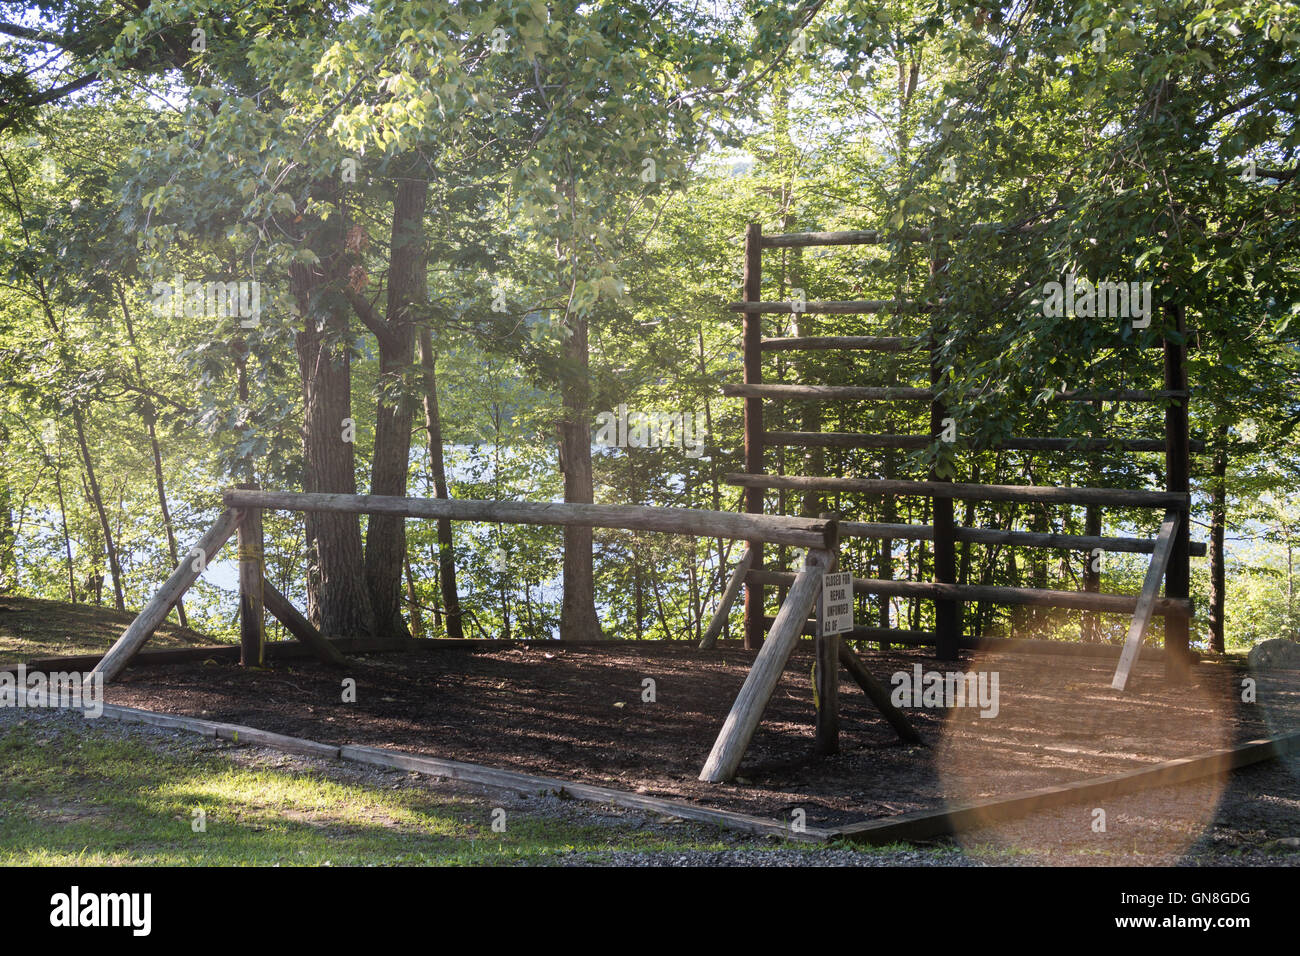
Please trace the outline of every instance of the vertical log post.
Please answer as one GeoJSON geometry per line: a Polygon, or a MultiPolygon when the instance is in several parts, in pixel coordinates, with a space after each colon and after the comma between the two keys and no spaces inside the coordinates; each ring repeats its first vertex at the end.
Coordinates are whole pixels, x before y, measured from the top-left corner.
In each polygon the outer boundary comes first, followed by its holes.
{"type": "MultiPolygon", "coordinates": [[[[744,400],[744,461],[746,473],[763,473],[763,419],[761,398],[747,396],[744,400]]],[[[762,317],[760,313],[746,311],[743,317],[743,368],[745,384],[760,384],[762,380],[762,317]]],[[[746,230],[743,299],[747,302],[761,301],[761,279],[762,235],[760,223],[750,223],[746,230]]],[[[745,588],[744,648],[753,650],[762,645],[764,633],[764,585],[747,582],[745,588]]],[[[764,490],[760,488],[747,488],[744,493],[746,513],[763,513],[764,490]]],[[[763,569],[763,543],[750,541],[748,545],[754,569],[763,569]]]]}
{"type": "MultiPolygon", "coordinates": [[[[1190,489],[1190,438],[1187,399],[1172,399],[1166,409],[1165,424],[1166,485],[1169,492],[1187,493],[1190,489]]],[[[1164,340],[1164,386],[1166,390],[1187,392],[1188,386],[1185,335],[1185,316],[1183,306],[1177,304],[1166,307],[1166,330],[1164,340]],[[1171,338],[1171,331],[1178,340],[1171,338]]],[[[1165,596],[1171,598],[1188,598],[1190,591],[1190,508],[1181,512],[1165,577],[1165,596]]],[[[1164,621],[1165,670],[1167,679],[1179,681],[1188,678],[1190,618],[1170,615],[1164,621]]]]}
{"type": "MultiPolygon", "coordinates": [[[[839,663],[841,639],[839,634],[822,635],[824,593],[820,586],[814,606],[817,624],[815,642],[815,671],[814,688],[816,695],[815,728],[815,752],[819,757],[839,753],[839,663]]],[[[827,528],[829,564],[824,573],[830,573],[838,570],[838,514],[822,513],[821,517],[829,520],[827,528]]]]}
{"type": "MultiPolygon", "coordinates": [[[[934,538],[933,547],[935,580],[940,583],[957,584],[954,502],[952,498],[936,498],[932,500],[934,538]]],[[[955,599],[940,598],[935,601],[936,656],[941,660],[954,660],[958,657],[962,616],[961,603],[955,599]]],[[[930,377],[932,389],[937,392],[942,376],[942,364],[939,354],[941,328],[937,319],[932,324],[930,342],[930,377]]],[[[944,421],[948,417],[946,406],[936,397],[931,404],[931,436],[937,439],[945,428],[944,421]]],[[[941,248],[936,245],[931,258],[931,289],[936,290],[947,262],[941,248]]],[[[931,469],[929,477],[933,481],[942,481],[936,469],[931,469]]],[[[938,224],[931,232],[938,242],[938,224]]]]}
{"type": "MultiPolygon", "coordinates": [[[[240,593],[240,635],[241,653],[240,662],[242,666],[262,666],[264,650],[263,534],[261,510],[257,508],[242,508],[239,512],[239,522],[237,528],[237,541],[240,593]]],[[[241,484],[236,487],[243,490],[259,490],[258,484],[241,484]]]]}

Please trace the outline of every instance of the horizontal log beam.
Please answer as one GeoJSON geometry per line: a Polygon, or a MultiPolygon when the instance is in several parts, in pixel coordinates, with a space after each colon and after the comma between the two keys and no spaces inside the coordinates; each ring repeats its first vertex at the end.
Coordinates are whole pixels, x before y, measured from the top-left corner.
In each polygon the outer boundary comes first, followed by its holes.
{"type": "Polygon", "coordinates": [[[770,234],[763,235],[761,242],[762,248],[781,248],[815,246],[864,245],[884,244],[893,241],[928,241],[930,234],[928,229],[891,232],[876,230],[856,230],[821,232],[770,234]]]}
{"type": "Polygon", "coordinates": [[[807,400],[811,401],[900,400],[912,400],[931,401],[935,394],[931,389],[904,387],[870,387],[775,384],[727,384],[722,386],[723,396],[760,398],[773,401],[807,400]]]}
{"type": "Polygon", "coordinates": [[[879,479],[867,479],[730,473],[725,476],[726,483],[743,487],[813,491],[835,491],[878,495],[952,498],[959,500],[993,501],[1153,508],[1190,507],[1190,497],[1187,493],[1106,488],[997,485],[879,479]]]}
{"type": "Polygon", "coordinates": [[[762,434],[763,445],[773,447],[810,447],[919,449],[927,447],[933,440],[928,436],[920,435],[868,434],[853,433],[768,431],[762,434]]]}
{"type": "Polygon", "coordinates": [[[760,346],[763,351],[807,351],[852,350],[890,352],[920,351],[925,346],[916,339],[899,337],[863,336],[808,336],[806,337],[766,337],[761,340],[760,346]]]}
{"type": "MultiPolygon", "coordinates": [[[[845,640],[878,642],[886,639],[895,644],[933,645],[936,637],[932,631],[906,630],[857,625],[851,631],[845,632],[840,636],[845,640]]],[[[805,625],[802,634],[806,636],[816,636],[817,626],[815,619],[810,618],[805,625]]],[[[967,636],[962,638],[961,648],[975,649],[978,642],[972,637],[967,636]]],[[[766,627],[770,627],[775,619],[771,616],[764,616],[763,620],[766,627]]]]}
{"type": "MultiPolygon", "coordinates": [[[[928,242],[932,237],[932,230],[923,228],[891,231],[877,230],[855,230],[820,232],[766,234],[761,237],[762,248],[782,248],[816,246],[863,245],[877,245],[895,242],[928,242]]],[[[1008,235],[1027,235],[1036,233],[1050,225],[1052,221],[1042,222],[1003,224],[999,223],[977,223],[960,227],[953,233],[955,237],[967,233],[992,232],[1008,235]]]]}
{"type": "MultiPolygon", "coordinates": [[[[958,649],[975,651],[1089,658],[1111,661],[1118,660],[1122,649],[1119,645],[1099,643],[1083,643],[1075,641],[963,636],[958,641],[958,649]]],[[[894,645],[921,647],[937,645],[937,636],[933,631],[874,627],[856,627],[851,631],[840,636],[846,640],[860,641],[873,643],[884,642],[894,645]]],[[[1163,648],[1147,645],[1142,648],[1140,660],[1147,663],[1163,661],[1164,654],[1163,648]]],[[[816,624],[810,619],[803,632],[807,637],[815,634],[816,624]]],[[[765,617],[766,624],[771,625],[772,617],[765,617]]]]}
{"type": "Polygon", "coordinates": [[[1051,400],[1072,401],[1130,401],[1137,402],[1175,400],[1186,400],[1191,396],[1188,390],[1133,390],[1111,389],[1109,390],[1069,390],[1058,392],[1051,396],[1051,400]]]}
{"type": "Polygon", "coordinates": [[[761,301],[728,303],[726,308],[731,311],[755,314],[791,314],[798,312],[809,314],[839,314],[843,315],[888,313],[895,314],[920,314],[934,311],[933,306],[915,302],[892,300],[850,300],[834,301],[828,300],[799,303],[791,301],[761,301]]]}
{"type": "MultiPolygon", "coordinates": [[[[936,440],[927,435],[900,435],[855,433],[770,431],[763,434],[763,444],[775,447],[820,447],[917,449],[926,447],[936,440]]],[[[1128,439],[1102,439],[1023,437],[992,443],[985,448],[1004,450],[1082,452],[1116,451],[1157,453],[1165,450],[1164,440],[1128,439]]],[[[1204,442],[1191,441],[1192,451],[1204,451],[1204,442]]]]}
{"type": "Polygon", "coordinates": [[[384,496],[239,490],[231,489],[223,494],[228,506],[277,510],[394,515],[413,518],[573,527],[599,527],[773,543],[802,548],[827,548],[827,532],[833,533],[833,523],[818,519],[685,509],[545,502],[510,502],[452,499],[432,499],[384,496]]]}
{"type": "MultiPolygon", "coordinates": [[[[932,582],[890,581],[854,577],[854,593],[921,598],[927,600],[946,599],[968,601],[982,601],[1003,605],[1041,606],[1129,615],[1136,613],[1138,596],[985,585],[964,585],[932,582]]],[[[1154,605],[1154,613],[1163,616],[1191,617],[1193,603],[1188,599],[1158,598],[1154,605]]],[[[793,573],[761,570],[753,570],[747,577],[756,584],[773,585],[790,585],[794,579],[793,573]]]]}
{"type": "MultiPolygon", "coordinates": [[[[834,401],[871,400],[933,400],[935,394],[932,389],[904,387],[866,387],[766,383],[762,384],[723,384],[722,391],[725,396],[762,398],[775,401],[786,400],[834,401]]],[[[1100,390],[1059,392],[1052,395],[1047,401],[1102,401],[1147,402],[1186,400],[1190,397],[1187,391],[1163,390],[1100,390]]],[[[908,341],[901,339],[872,339],[873,342],[901,343],[908,341]]],[[[795,339],[770,339],[764,341],[773,343],[808,341],[795,339]]],[[[1051,441],[1071,441],[1068,439],[1051,439],[1051,441]]]]}
{"type": "MultiPolygon", "coordinates": [[[[1154,550],[1155,539],[1120,536],[1098,536],[1000,530],[958,526],[955,530],[955,539],[960,542],[988,545],[1001,545],[1046,548],[1058,550],[1090,552],[1096,549],[1113,553],[1151,554],[1154,550]]],[[[933,526],[866,522],[841,522],[839,528],[841,537],[918,541],[933,540],[933,526]]],[[[1208,552],[1204,542],[1190,542],[1191,556],[1203,556],[1208,552]]]]}

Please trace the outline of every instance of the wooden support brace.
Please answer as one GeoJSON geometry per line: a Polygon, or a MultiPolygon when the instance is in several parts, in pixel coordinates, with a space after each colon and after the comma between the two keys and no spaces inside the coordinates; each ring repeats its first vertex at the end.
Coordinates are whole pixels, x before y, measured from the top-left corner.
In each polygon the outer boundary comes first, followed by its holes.
{"type": "Polygon", "coordinates": [[[745,582],[745,578],[752,565],[754,552],[747,548],[740,558],[722,594],[718,607],[713,615],[707,630],[698,645],[699,649],[708,649],[714,647],[717,639],[726,625],[731,607],[745,582]]]}
{"type": "Polygon", "coordinates": [[[165,619],[173,606],[195,581],[215,555],[235,531],[238,518],[233,510],[225,510],[214,525],[184,557],[168,579],[153,596],[145,607],[93,669],[92,674],[101,674],[105,683],[115,678],[165,619]]]}
{"type": "Polygon", "coordinates": [[[1126,685],[1154,611],[1161,584],[1173,552],[1180,516],[1177,510],[1171,509],[1166,513],[1156,540],[1156,546],[1146,574],[1121,657],[1111,687],[1122,692],[1126,685]]]}
{"type": "Polygon", "coordinates": [[[330,641],[320,634],[286,597],[268,581],[263,578],[263,596],[265,609],[282,622],[290,633],[313,652],[322,662],[332,665],[342,665],[346,663],[346,659],[340,650],[330,641]]]}
{"type": "Polygon", "coordinates": [[[888,689],[873,676],[860,659],[847,644],[841,641],[838,650],[839,661],[853,678],[874,706],[878,709],[904,742],[911,744],[924,745],[924,741],[903,712],[892,703],[888,689]]]}
{"type": "Polygon", "coordinates": [[[821,590],[823,574],[832,567],[833,557],[823,549],[811,549],[805,559],[805,565],[792,586],[735,701],[698,779],[707,782],[724,782],[734,776],[791,653],[798,641],[804,625],[821,590]]]}

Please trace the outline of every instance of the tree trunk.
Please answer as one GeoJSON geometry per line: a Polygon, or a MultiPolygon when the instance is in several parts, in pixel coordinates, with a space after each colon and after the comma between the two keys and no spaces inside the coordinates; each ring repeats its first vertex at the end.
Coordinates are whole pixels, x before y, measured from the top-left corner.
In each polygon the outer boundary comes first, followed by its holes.
{"type": "MultiPolygon", "coordinates": [[[[567,365],[561,387],[563,416],[559,424],[559,464],[564,477],[565,503],[594,503],[594,493],[589,424],[589,378],[588,323],[587,318],[570,313],[568,319],[572,332],[564,348],[567,365]]],[[[603,638],[594,604],[593,534],[591,528],[565,527],[564,534],[563,587],[560,632],[561,640],[594,640],[603,638]]]]}
{"type": "MultiPolygon", "coordinates": [[[[436,363],[429,329],[424,325],[419,332],[420,361],[424,380],[424,392],[423,405],[428,444],[428,451],[436,498],[449,499],[446,475],[435,367],[436,363]]],[[[445,610],[447,635],[455,640],[464,638],[457,586],[452,521],[440,518],[437,522],[439,580],[443,606],[445,610]]]]}
{"type": "MultiPolygon", "coordinates": [[[[304,491],[356,494],[355,451],[352,442],[345,439],[345,420],[350,420],[350,357],[347,349],[348,321],[338,305],[320,303],[325,278],[309,266],[295,265],[291,271],[291,288],[304,319],[304,329],[295,337],[304,398],[304,491]]],[[[309,557],[309,609],[318,629],[327,637],[352,637],[374,634],[374,619],[365,582],[359,515],[309,512],[304,515],[309,557]]]]}
{"type": "Polygon", "coordinates": [[[80,407],[74,404],[72,412],[79,448],[82,455],[92,501],[97,513],[102,532],[114,590],[115,607],[122,612],[126,610],[124,600],[119,559],[110,524],[103,501],[85,436],[84,421],[80,407]]]}
{"type": "Polygon", "coordinates": [[[59,506],[61,525],[61,532],[64,546],[69,592],[69,602],[73,604],[77,603],[74,566],[67,521],[67,516],[65,500],[61,478],[61,452],[54,464],[54,475],[59,506]]]}
{"type": "MultiPolygon", "coordinates": [[[[153,404],[147,400],[140,414],[146,426],[150,442],[154,467],[155,481],[161,514],[168,543],[172,568],[179,566],[179,553],[166,494],[160,448],[156,433],[156,413],[153,404]]],[[[138,385],[144,390],[146,384],[132,320],[123,289],[118,285],[118,296],[132,350],[138,385]]],[[[182,599],[178,598],[175,605],[178,621],[182,627],[189,627],[182,599]]]]}
{"type": "Polygon", "coordinates": [[[418,597],[415,587],[413,575],[408,554],[404,561],[406,585],[412,636],[416,638],[422,638],[424,633],[422,613],[418,601],[418,597]]]}
{"type": "MultiPolygon", "coordinates": [[[[371,494],[405,497],[409,467],[412,408],[401,379],[412,362],[414,336],[413,309],[423,297],[425,261],[423,220],[428,187],[426,180],[402,179],[394,203],[387,290],[385,333],[378,335],[381,388],[396,397],[378,399],[371,483],[371,494]]],[[[402,577],[407,545],[403,517],[371,514],[367,528],[365,558],[367,583],[379,638],[399,642],[411,636],[402,614],[402,577]]]]}

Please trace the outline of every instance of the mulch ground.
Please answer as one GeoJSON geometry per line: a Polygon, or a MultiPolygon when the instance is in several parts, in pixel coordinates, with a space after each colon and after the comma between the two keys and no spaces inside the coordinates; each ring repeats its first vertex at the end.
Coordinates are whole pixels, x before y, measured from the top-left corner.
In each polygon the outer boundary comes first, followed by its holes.
{"type": "MultiPolygon", "coordinates": [[[[701,652],[686,644],[613,643],[599,648],[551,645],[477,651],[441,648],[355,658],[339,671],[308,661],[283,662],[260,672],[216,662],[133,667],[107,688],[107,702],[240,724],[330,743],[380,746],[697,802],[701,805],[783,818],[802,808],[810,826],[832,825],[961,803],[1127,770],[1300,728],[1300,671],[1258,675],[1258,702],[1242,703],[1242,668],[1201,663],[1187,686],[1166,685],[1157,664],[1138,664],[1126,694],[1109,689],[1113,663],[1061,655],[965,654],[960,664],[942,664],[922,650],[861,654],[868,667],[883,682],[919,663],[926,670],[982,671],[998,679],[998,713],[984,718],[976,707],[911,709],[908,714],[930,746],[905,747],[847,676],[841,686],[842,753],[821,759],[812,756],[811,646],[806,642],[792,657],[733,785],[703,784],[696,779],[746,674],[753,654],[731,647],[701,652]],[[343,702],[343,678],[356,680],[356,702],[343,702]],[[645,701],[645,678],[654,680],[654,701],[645,701]]],[[[1210,815],[1226,781],[1211,781],[1160,814],[1210,815]]]]}

